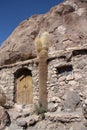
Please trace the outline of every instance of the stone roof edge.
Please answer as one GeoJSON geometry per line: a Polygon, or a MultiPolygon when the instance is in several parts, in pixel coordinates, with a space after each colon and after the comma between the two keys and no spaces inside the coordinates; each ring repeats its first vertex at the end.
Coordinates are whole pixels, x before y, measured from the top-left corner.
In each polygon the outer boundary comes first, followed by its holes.
{"type": "MultiPolygon", "coordinates": [[[[78,50],[87,50],[87,44],[83,45],[85,46],[81,46],[65,49],[67,50],[59,50],[52,53],[49,53],[48,58],[48,60],[52,61],[50,60],[55,59],[68,53],[71,52],[78,50]]],[[[12,64],[0,66],[0,69],[6,68],[10,68],[14,67],[18,65],[25,65],[31,63],[32,64],[37,63],[38,65],[38,58],[33,58],[35,59],[31,59],[24,61],[17,62],[12,64]]]]}
{"type": "Polygon", "coordinates": [[[78,50],[87,50],[87,44],[83,45],[85,46],[80,46],[76,47],[68,48],[64,50],[59,50],[52,53],[49,53],[49,58],[55,57],[59,57],[67,53],[72,52],[78,50]]]}
{"type": "Polygon", "coordinates": [[[30,63],[34,64],[32,63],[38,63],[38,58],[33,58],[35,59],[31,59],[24,61],[20,61],[12,64],[0,66],[0,69],[5,68],[10,68],[14,67],[18,65],[25,65],[30,63]]]}

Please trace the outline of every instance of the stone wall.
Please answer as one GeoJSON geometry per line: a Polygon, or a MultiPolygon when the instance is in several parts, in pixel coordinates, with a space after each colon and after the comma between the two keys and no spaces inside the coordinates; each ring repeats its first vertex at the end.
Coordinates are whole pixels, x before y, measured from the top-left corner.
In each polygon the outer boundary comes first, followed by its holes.
{"type": "Polygon", "coordinates": [[[78,51],[74,51],[72,52],[72,56],[70,60],[70,61],[67,62],[65,58],[65,56],[58,57],[49,62],[48,77],[48,95],[49,99],[51,99],[56,96],[56,97],[63,98],[63,97],[67,90],[74,90],[78,91],[80,95],[84,98],[87,98],[87,90],[86,92],[87,88],[87,49],[86,51],[84,50],[81,51],[77,50],[78,51]]]}
{"type": "Polygon", "coordinates": [[[7,100],[7,105],[13,105],[15,101],[15,91],[16,89],[15,90],[16,84],[16,79],[15,74],[17,70],[24,68],[26,68],[30,70],[32,74],[33,84],[32,82],[33,86],[33,99],[34,101],[37,100],[38,94],[38,73],[37,64],[32,64],[32,62],[30,63],[25,64],[20,63],[16,65],[11,66],[7,66],[0,68],[0,88],[1,88],[3,89],[5,94],[6,94],[7,100]]]}
{"type": "Polygon", "coordinates": [[[12,73],[12,68],[4,68],[0,70],[0,88],[2,88],[3,89],[5,94],[6,94],[8,102],[9,100],[12,101],[13,100],[13,96],[14,84],[14,77],[12,73]]]}
{"type": "MultiPolygon", "coordinates": [[[[82,98],[87,98],[87,62],[87,52],[84,50],[81,51],[77,50],[78,51],[73,51],[72,54],[71,59],[67,62],[65,55],[57,56],[53,58],[49,58],[48,61],[48,79],[47,83],[48,87],[48,101],[52,100],[54,96],[55,97],[59,97],[60,99],[63,98],[63,97],[67,90],[71,90],[72,89],[78,91],[81,96],[82,94],[82,98]]],[[[0,86],[4,91],[7,97],[7,104],[8,104],[12,105],[14,102],[14,97],[15,97],[14,93],[16,85],[15,82],[15,73],[18,69],[23,68],[23,67],[28,69],[31,70],[33,82],[33,99],[35,103],[38,99],[38,66],[37,62],[30,62],[24,63],[26,62],[21,62],[12,66],[5,66],[0,68],[0,86]]]]}

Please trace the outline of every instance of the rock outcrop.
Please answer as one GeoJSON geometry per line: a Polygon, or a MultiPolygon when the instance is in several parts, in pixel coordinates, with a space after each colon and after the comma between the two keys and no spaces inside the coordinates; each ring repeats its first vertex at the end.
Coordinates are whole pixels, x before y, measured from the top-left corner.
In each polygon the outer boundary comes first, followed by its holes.
{"type": "Polygon", "coordinates": [[[0,130],[2,130],[7,126],[9,126],[11,122],[10,117],[8,113],[4,108],[0,106],[0,130]]]}
{"type": "Polygon", "coordinates": [[[85,0],[65,0],[63,4],[62,2],[61,4],[54,7],[46,14],[40,15],[35,15],[25,20],[21,23],[18,26],[12,33],[8,38],[2,45],[0,48],[0,56],[1,54],[0,61],[0,66],[2,65],[14,63],[20,61],[29,60],[27,59],[35,58],[36,56],[36,54],[34,46],[34,41],[37,35],[40,35],[42,32],[47,31],[50,33],[50,39],[51,37],[50,45],[50,49],[49,53],[59,50],[64,50],[68,49],[72,47],[85,46],[85,45],[87,42],[87,27],[86,29],[87,23],[87,1],[85,0]]]}
{"type": "MultiPolygon", "coordinates": [[[[87,130],[87,72],[87,16],[87,0],[66,0],[62,3],[52,8],[47,14],[39,15],[35,15],[26,20],[19,24],[19,25],[2,45],[0,48],[0,56],[1,54],[0,61],[0,87],[3,88],[4,94],[1,90],[0,111],[0,129],[11,130],[20,130],[24,129],[29,130],[58,130],[87,130]],[[35,68],[31,70],[33,60],[27,60],[32,59],[36,57],[36,52],[34,46],[34,41],[37,36],[41,35],[44,31],[48,31],[50,34],[50,45],[49,52],[48,56],[49,56],[48,62],[49,62],[49,68],[48,73],[49,71],[48,79],[47,84],[48,82],[48,112],[44,113],[41,109],[36,109],[36,111],[32,111],[32,106],[27,106],[23,104],[19,105],[13,102],[16,92],[14,95],[14,87],[19,76],[22,71],[27,70],[29,71],[29,76],[31,76],[31,71],[32,71],[33,84],[33,88],[34,98],[38,99],[38,81],[37,60],[34,66],[35,68]],[[56,54],[60,54],[55,59],[50,62],[49,61],[54,58],[56,54]],[[25,61],[16,64],[12,64],[20,61],[25,61]],[[7,107],[7,111],[2,107],[1,106],[7,107]],[[64,55],[61,55],[60,52],[64,52],[64,55]],[[8,102],[5,105],[5,99],[8,102]],[[4,93],[6,94],[6,98],[2,98],[5,96],[4,93]],[[27,68],[21,68],[22,66],[27,68]]],[[[25,72],[21,73],[25,76],[25,72]]]]}

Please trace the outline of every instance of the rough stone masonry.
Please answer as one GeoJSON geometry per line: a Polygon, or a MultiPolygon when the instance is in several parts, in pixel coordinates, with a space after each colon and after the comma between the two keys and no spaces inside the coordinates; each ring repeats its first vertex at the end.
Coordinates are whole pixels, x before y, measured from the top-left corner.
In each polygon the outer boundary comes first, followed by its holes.
{"type": "MultiPolygon", "coordinates": [[[[48,130],[49,129],[57,128],[69,130],[73,130],[75,124],[77,127],[77,122],[81,122],[83,119],[81,108],[83,103],[83,111],[85,118],[86,117],[86,102],[84,106],[84,101],[87,97],[87,27],[86,29],[87,23],[87,0],[67,0],[62,3],[52,8],[48,13],[41,15],[37,15],[33,16],[19,24],[19,25],[13,32],[9,38],[4,42],[0,48],[0,87],[4,92],[6,96],[6,103],[5,107],[9,108],[14,106],[19,103],[24,106],[29,100],[32,104],[37,103],[38,99],[38,58],[36,58],[36,53],[34,47],[34,41],[36,37],[45,31],[48,31],[50,34],[50,46],[47,63],[48,65],[48,78],[47,82],[48,96],[48,103],[49,113],[45,113],[45,120],[41,122],[44,124],[43,128],[48,130]],[[27,89],[31,91],[32,89],[32,92],[28,94],[27,89]],[[78,114],[74,113],[78,110],[78,114]],[[69,121],[70,125],[67,124],[69,121]],[[46,122],[47,124],[47,129],[46,126],[46,122]],[[30,88],[27,87],[30,86],[30,88]],[[71,123],[74,122],[74,124],[71,123]],[[61,124],[62,121],[62,126],[61,124]]],[[[37,124],[35,127],[40,129],[40,125],[37,124]]],[[[87,122],[85,123],[86,127],[87,122]]]]}
{"type": "MultiPolygon", "coordinates": [[[[84,96],[82,97],[85,98],[86,98],[87,93],[86,89],[87,89],[87,52],[86,48],[80,49],[74,48],[74,50],[65,51],[60,53],[49,55],[48,62],[48,79],[47,83],[48,87],[48,101],[52,100],[53,97],[59,97],[61,100],[67,90],[75,90],[84,96]],[[72,53],[71,59],[67,62],[66,57],[67,59],[67,54],[69,57],[69,53],[72,53]]],[[[29,69],[31,71],[32,75],[33,83],[32,81],[33,93],[33,99],[34,101],[38,99],[38,61],[36,60],[30,60],[26,62],[20,62],[16,64],[3,66],[0,69],[0,86],[4,91],[7,97],[7,104],[10,103],[14,103],[16,100],[16,96],[15,87],[17,87],[16,78],[16,76],[15,76],[18,70],[22,71],[23,68],[29,69]]]]}

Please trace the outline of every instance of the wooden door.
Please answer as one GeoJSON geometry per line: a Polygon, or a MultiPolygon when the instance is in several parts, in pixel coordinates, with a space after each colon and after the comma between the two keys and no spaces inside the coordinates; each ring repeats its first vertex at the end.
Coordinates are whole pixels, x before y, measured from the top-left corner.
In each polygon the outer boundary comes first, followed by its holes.
{"type": "Polygon", "coordinates": [[[17,103],[20,104],[32,104],[33,99],[33,95],[32,84],[32,77],[28,75],[26,76],[27,75],[24,75],[20,76],[17,80],[17,93],[16,91],[17,95],[17,103]]]}

